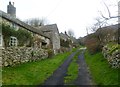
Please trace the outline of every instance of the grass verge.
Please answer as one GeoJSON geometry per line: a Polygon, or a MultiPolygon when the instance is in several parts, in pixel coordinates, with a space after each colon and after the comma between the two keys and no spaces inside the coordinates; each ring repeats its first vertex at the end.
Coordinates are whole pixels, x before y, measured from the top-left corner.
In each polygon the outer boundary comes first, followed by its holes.
{"type": "Polygon", "coordinates": [[[69,66],[68,69],[67,76],[64,77],[64,83],[66,84],[70,84],[77,78],[78,74],[78,63],[77,65],[78,56],[80,53],[81,52],[77,52],[73,59],[72,60],[72,61],[69,66]]]}
{"type": "Polygon", "coordinates": [[[87,63],[87,64],[90,69],[92,76],[92,77],[94,81],[97,85],[118,85],[118,69],[114,69],[110,67],[107,61],[103,56],[101,52],[97,53],[93,55],[92,55],[88,53],[90,52],[86,51],[85,55],[85,59],[87,63]]]}
{"type": "Polygon", "coordinates": [[[35,85],[42,84],[53,72],[53,71],[57,69],[67,57],[67,56],[71,54],[69,53],[62,53],[64,54],[59,54],[55,56],[52,58],[50,58],[42,60],[35,62],[30,62],[19,65],[12,67],[6,67],[2,68],[3,72],[2,70],[2,79],[3,83],[1,84],[6,85],[35,85]]]}

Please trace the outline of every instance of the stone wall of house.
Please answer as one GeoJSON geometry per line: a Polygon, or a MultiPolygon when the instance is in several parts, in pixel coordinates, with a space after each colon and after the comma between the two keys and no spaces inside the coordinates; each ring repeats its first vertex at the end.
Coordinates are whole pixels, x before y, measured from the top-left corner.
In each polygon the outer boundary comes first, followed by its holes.
{"type": "Polygon", "coordinates": [[[120,49],[119,51],[117,44],[115,48],[114,46],[114,50],[113,47],[109,47],[106,45],[105,47],[104,45],[102,52],[104,56],[104,58],[106,58],[109,63],[112,67],[113,68],[120,68],[120,53],[119,55],[120,51],[120,49]]]}
{"type": "Polygon", "coordinates": [[[2,64],[3,68],[5,66],[13,66],[17,64],[21,64],[22,63],[35,61],[49,57],[48,56],[48,55],[47,51],[46,51],[42,49],[29,47],[9,47],[5,49],[2,49],[2,64]]]}
{"type": "MultiPolygon", "coordinates": [[[[2,65],[2,50],[0,49],[0,70],[2,65]]],[[[1,48],[1,47],[0,47],[1,48]]]]}

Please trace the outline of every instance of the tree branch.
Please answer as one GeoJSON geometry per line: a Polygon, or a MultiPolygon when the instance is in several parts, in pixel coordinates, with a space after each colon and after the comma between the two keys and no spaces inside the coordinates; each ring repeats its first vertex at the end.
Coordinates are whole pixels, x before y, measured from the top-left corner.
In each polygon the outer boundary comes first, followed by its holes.
{"type": "Polygon", "coordinates": [[[108,12],[108,16],[110,17],[106,17],[101,13],[103,12],[99,11],[102,18],[106,19],[104,20],[109,20],[115,18],[120,18],[120,16],[111,16],[111,13],[108,6],[107,6],[105,2],[103,2],[108,12]]]}

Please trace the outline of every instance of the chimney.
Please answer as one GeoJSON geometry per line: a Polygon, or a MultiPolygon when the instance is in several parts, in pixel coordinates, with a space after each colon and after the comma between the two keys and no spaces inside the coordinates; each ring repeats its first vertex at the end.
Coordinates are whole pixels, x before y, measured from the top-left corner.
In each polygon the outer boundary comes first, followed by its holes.
{"type": "Polygon", "coordinates": [[[67,35],[67,32],[65,30],[65,35],[67,35]]]}
{"type": "Polygon", "coordinates": [[[14,1],[12,5],[10,1],[8,6],[7,4],[7,13],[14,17],[16,17],[16,8],[14,6],[14,1]]]}
{"type": "Polygon", "coordinates": [[[11,5],[11,1],[9,1],[9,5],[11,5]]]}
{"type": "Polygon", "coordinates": [[[14,3],[13,1],[13,5],[14,7],[14,3]]]}

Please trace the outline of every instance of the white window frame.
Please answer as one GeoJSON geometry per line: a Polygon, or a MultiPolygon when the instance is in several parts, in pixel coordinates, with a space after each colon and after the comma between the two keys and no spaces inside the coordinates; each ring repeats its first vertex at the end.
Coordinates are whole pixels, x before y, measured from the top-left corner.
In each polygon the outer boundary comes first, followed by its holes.
{"type": "Polygon", "coordinates": [[[10,37],[10,41],[9,45],[12,46],[17,46],[17,42],[18,42],[16,37],[12,36],[10,37]]]}

